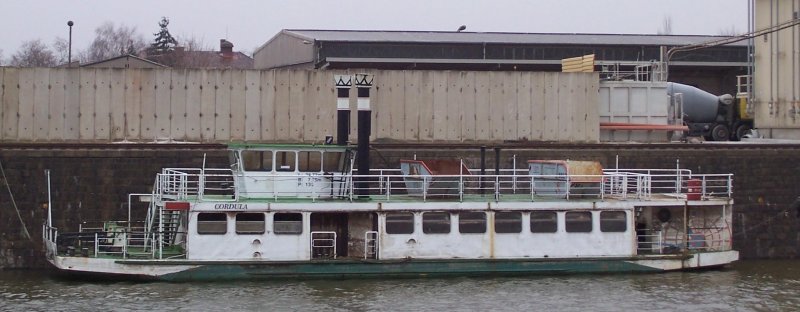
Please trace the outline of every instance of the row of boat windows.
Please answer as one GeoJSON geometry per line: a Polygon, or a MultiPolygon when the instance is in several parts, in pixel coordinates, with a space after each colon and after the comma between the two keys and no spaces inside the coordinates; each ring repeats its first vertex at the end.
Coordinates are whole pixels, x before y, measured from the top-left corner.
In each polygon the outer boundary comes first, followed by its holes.
{"type": "MultiPolygon", "coordinates": [[[[453,215],[457,216],[459,233],[466,234],[473,234],[487,233],[487,216],[485,212],[461,212],[454,214],[447,212],[423,212],[422,217],[422,232],[426,234],[446,234],[451,232],[451,220],[453,215]]],[[[236,213],[235,218],[235,233],[240,234],[263,234],[266,230],[266,219],[264,213],[236,213]]],[[[228,219],[226,213],[199,213],[197,219],[197,234],[226,234],[228,229],[227,225],[228,219]]],[[[274,234],[301,234],[303,229],[303,215],[299,213],[274,213],[272,222],[274,234]]],[[[410,212],[391,212],[386,214],[386,234],[413,234],[415,228],[414,224],[415,214],[410,212]]],[[[530,232],[535,233],[554,233],[558,231],[558,214],[555,210],[530,212],[530,232]]],[[[522,233],[523,212],[494,212],[493,228],[495,233],[522,233]]],[[[565,232],[588,233],[593,231],[593,216],[591,212],[585,211],[564,212],[564,228],[565,232]]],[[[604,211],[599,213],[600,232],[627,232],[627,220],[626,213],[621,211],[604,211]]]]}
{"type": "MultiPolygon", "coordinates": [[[[446,234],[451,232],[451,215],[457,215],[458,231],[463,234],[478,233],[487,233],[487,217],[485,212],[461,212],[454,214],[447,212],[424,212],[422,216],[422,232],[426,234],[446,234]]],[[[530,212],[530,232],[535,233],[554,233],[558,231],[558,214],[555,210],[530,212]]],[[[493,228],[495,233],[522,233],[523,212],[494,212],[493,228]]],[[[410,212],[395,212],[386,214],[386,234],[414,234],[414,214],[410,212]]],[[[593,231],[593,217],[591,212],[586,211],[564,212],[564,228],[565,232],[588,233],[593,231]]],[[[599,213],[600,219],[600,232],[627,232],[627,220],[625,212],[619,211],[604,211],[599,213]]]]}
{"type": "MultiPolygon", "coordinates": [[[[265,233],[266,220],[264,213],[237,213],[235,216],[235,232],[238,234],[261,234],[265,233]]],[[[227,233],[227,213],[199,213],[197,217],[197,234],[215,234],[219,235],[227,233]]],[[[274,213],[273,218],[273,232],[276,234],[286,234],[293,235],[301,234],[303,229],[303,215],[300,213],[274,213]]]]}
{"type": "Polygon", "coordinates": [[[324,153],[319,151],[241,151],[241,157],[244,171],[254,171],[269,172],[273,171],[294,172],[334,172],[340,169],[340,163],[342,159],[343,152],[324,151],[324,153]]]}

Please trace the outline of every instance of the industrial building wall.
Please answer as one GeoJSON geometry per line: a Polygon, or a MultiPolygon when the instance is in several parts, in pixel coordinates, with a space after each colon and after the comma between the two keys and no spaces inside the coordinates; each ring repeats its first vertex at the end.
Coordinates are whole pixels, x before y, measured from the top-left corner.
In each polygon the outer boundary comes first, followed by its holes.
{"type": "MultiPolygon", "coordinates": [[[[755,53],[754,92],[755,125],[766,137],[785,139],[800,139],[800,81],[800,26],[795,26],[770,34],[764,35],[754,39],[755,53]]],[[[755,0],[755,29],[761,29],[788,21],[795,17],[800,11],[800,0],[755,0]]]]}
{"type": "MultiPolygon", "coordinates": [[[[243,70],[104,69],[7,68],[0,68],[0,100],[0,142],[143,142],[162,141],[227,142],[231,141],[313,143],[335,133],[336,100],[332,75],[347,72],[288,70],[266,71],[243,70]]],[[[376,76],[372,94],[372,140],[384,142],[478,142],[529,141],[598,142],[598,75],[590,73],[472,72],[427,71],[369,71],[376,76]]],[[[355,92],[351,92],[351,141],[355,141],[356,128],[355,92]]]]}
{"type": "Polygon", "coordinates": [[[255,69],[271,69],[280,67],[282,68],[296,66],[305,66],[309,69],[314,67],[315,47],[312,39],[306,40],[293,36],[288,35],[283,31],[275,36],[269,41],[260,47],[253,55],[255,69]]]}

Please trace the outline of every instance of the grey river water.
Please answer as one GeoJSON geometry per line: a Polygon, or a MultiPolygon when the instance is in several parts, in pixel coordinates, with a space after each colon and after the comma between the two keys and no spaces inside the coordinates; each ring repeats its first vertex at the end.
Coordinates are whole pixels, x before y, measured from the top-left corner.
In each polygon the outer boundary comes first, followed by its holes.
{"type": "Polygon", "coordinates": [[[54,278],[44,271],[0,271],[0,311],[138,311],[142,310],[197,311],[508,311],[800,311],[800,261],[743,261],[725,270],[683,273],[606,275],[538,276],[491,278],[432,278],[385,280],[344,280],[194,283],[148,283],[79,281],[54,278]]]}

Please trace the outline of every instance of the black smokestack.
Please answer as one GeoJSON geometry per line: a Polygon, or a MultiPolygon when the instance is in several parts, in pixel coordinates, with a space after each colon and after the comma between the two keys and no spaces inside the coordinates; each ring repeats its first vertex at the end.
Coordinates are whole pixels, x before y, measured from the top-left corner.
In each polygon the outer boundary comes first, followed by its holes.
{"type": "Polygon", "coordinates": [[[348,75],[335,75],[334,78],[336,86],[337,98],[337,145],[347,145],[349,135],[350,121],[350,114],[349,95],[352,84],[352,76],[348,75]]]}
{"type": "MultiPolygon", "coordinates": [[[[369,139],[371,132],[371,111],[369,95],[373,82],[373,76],[366,74],[356,74],[354,78],[356,83],[358,99],[357,102],[358,116],[358,148],[357,152],[358,166],[358,175],[368,175],[370,171],[369,143],[369,139]]],[[[365,178],[360,178],[357,182],[358,195],[367,196],[369,193],[369,180],[365,178]]]]}

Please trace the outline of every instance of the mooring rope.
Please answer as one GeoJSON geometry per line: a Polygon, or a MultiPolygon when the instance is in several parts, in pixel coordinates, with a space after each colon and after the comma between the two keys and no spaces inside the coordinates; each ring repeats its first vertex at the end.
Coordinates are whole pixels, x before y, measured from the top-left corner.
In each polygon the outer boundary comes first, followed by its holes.
{"type": "Polygon", "coordinates": [[[24,231],[25,236],[32,242],[33,242],[33,240],[29,233],[25,224],[25,223],[22,218],[19,210],[14,199],[13,194],[11,190],[2,165],[2,161],[0,161],[0,173],[2,174],[3,180],[6,185],[10,198],[12,204],[14,208],[24,231]]]}

